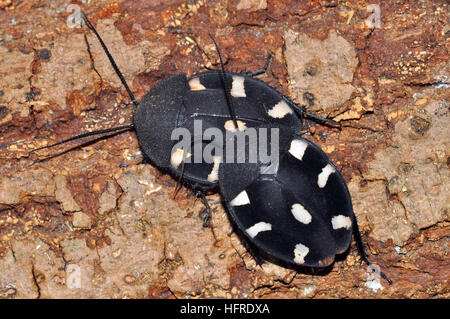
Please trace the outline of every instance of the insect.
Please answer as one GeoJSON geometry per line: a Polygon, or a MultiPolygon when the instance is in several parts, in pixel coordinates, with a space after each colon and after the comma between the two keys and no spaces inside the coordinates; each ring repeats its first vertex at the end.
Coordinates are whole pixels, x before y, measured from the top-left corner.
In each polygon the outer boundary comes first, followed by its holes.
{"type": "MultiPolygon", "coordinates": [[[[236,128],[228,109],[222,83],[222,73],[218,71],[207,71],[188,78],[183,74],[176,75],[168,78],[152,89],[143,99],[137,108],[133,119],[139,141],[144,152],[157,167],[168,169],[174,176],[180,176],[193,187],[203,187],[207,189],[216,187],[218,180],[218,165],[201,161],[197,163],[191,161],[182,167],[183,159],[184,151],[189,154],[199,143],[203,154],[204,149],[212,140],[205,140],[201,135],[199,139],[194,140],[195,121],[202,124],[201,133],[210,128],[218,128],[223,132],[235,132],[236,128]],[[171,153],[177,141],[172,141],[172,136],[174,129],[183,127],[188,130],[193,138],[189,144],[189,150],[180,148],[171,153]]],[[[280,126],[301,128],[300,118],[295,114],[292,107],[293,103],[265,83],[249,76],[236,73],[225,72],[225,82],[231,83],[231,95],[238,130],[242,130],[252,127],[256,127],[264,123],[275,123],[280,126]]]]}
{"type": "MultiPolygon", "coordinates": [[[[326,267],[332,263],[336,254],[344,253],[348,249],[353,233],[362,259],[370,264],[364,249],[346,184],[338,170],[315,144],[301,137],[302,120],[306,118],[335,125],[334,121],[310,114],[264,82],[254,78],[254,75],[264,72],[267,67],[270,57],[263,68],[248,74],[226,72],[215,39],[222,70],[199,73],[188,78],[183,74],[173,75],[157,85],[138,103],[102,39],[84,13],[84,22],[95,34],[136,108],[133,117],[133,124],[85,133],[35,150],[47,148],[85,137],[112,132],[134,130],[144,153],[155,166],[170,173],[193,189],[202,200],[206,208],[204,224],[209,220],[210,208],[205,197],[205,192],[218,189],[237,228],[244,236],[252,250],[266,259],[277,261],[290,266],[326,267]],[[268,147],[277,154],[277,159],[269,163],[263,162],[261,156],[254,162],[247,160],[242,163],[228,163],[220,159],[211,163],[203,161],[191,163],[186,160],[192,156],[186,147],[176,148],[177,140],[172,137],[174,129],[182,128],[195,133],[195,120],[200,120],[203,126],[200,130],[204,134],[209,128],[218,128],[220,132],[233,133],[218,147],[224,149],[233,139],[251,128],[264,129],[278,129],[281,133],[278,137],[278,149],[272,142],[268,147]]],[[[187,145],[203,150],[214,141],[203,134],[198,138],[194,135],[187,145]]],[[[313,96],[307,100],[313,102],[313,96]]],[[[389,278],[381,274],[390,283],[389,278]]]]}
{"type": "MultiPolygon", "coordinates": [[[[273,170],[269,172],[262,170],[262,163],[231,164],[225,163],[221,166],[219,179],[221,192],[230,214],[237,227],[246,238],[252,249],[256,249],[265,259],[278,261],[289,267],[328,267],[334,260],[336,255],[344,253],[348,248],[354,232],[360,255],[365,262],[370,264],[363,247],[356,219],[352,207],[351,198],[344,179],[337,168],[320,148],[312,142],[295,134],[291,139],[283,141],[278,162],[273,164],[273,170]],[[233,177],[240,173],[239,182],[233,177]]],[[[380,273],[389,283],[393,282],[382,273],[380,273]]]]}

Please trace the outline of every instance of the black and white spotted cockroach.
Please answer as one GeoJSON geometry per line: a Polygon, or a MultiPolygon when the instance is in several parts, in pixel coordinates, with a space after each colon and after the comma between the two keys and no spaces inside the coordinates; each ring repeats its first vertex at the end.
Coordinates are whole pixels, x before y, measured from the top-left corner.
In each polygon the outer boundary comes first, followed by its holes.
{"type": "MultiPolygon", "coordinates": [[[[333,121],[321,118],[309,113],[264,82],[252,77],[265,71],[271,56],[262,69],[248,74],[228,72],[224,70],[222,59],[218,50],[222,69],[195,74],[189,78],[184,74],[174,75],[162,81],[147,93],[139,104],[135,98],[102,39],[83,13],[85,23],[95,34],[136,108],[133,117],[133,124],[85,133],[36,150],[56,146],[76,139],[107,133],[134,130],[141,148],[152,164],[170,173],[191,188],[202,198],[207,210],[205,225],[209,215],[209,207],[204,193],[213,190],[220,192],[238,232],[242,234],[253,254],[287,266],[325,267],[331,264],[337,255],[348,250],[353,233],[362,259],[370,264],[364,250],[346,183],[337,168],[317,145],[301,137],[303,117],[335,125],[333,121]],[[220,157],[217,161],[192,163],[185,160],[191,155],[185,148],[175,148],[177,140],[171,135],[176,128],[183,128],[193,133],[196,120],[201,120],[203,132],[210,128],[218,128],[225,133],[243,134],[248,128],[279,129],[278,160],[268,165],[260,161],[239,163],[226,163],[220,157]]],[[[192,146],[199,145],[202,149],[212,141],[203,139],[191,140],[192,146]]],[[[313,103],[313,97],[308,97],[309,104],[313,103]]],[[[225,148],[228,139],[220,146],[225,148]]],[[[381,273],[386,280],[391,281],[381,273]]]]}
{"type": "MultiPolygon", "coordinates": [[[[270,172],[261,171],[263,164],[246,162],[242,164],[223,163],[220,168],[220,190],[233,221],[252,247],[267,259],[278,261],[287,266],[326,267],[332,263],[337,255],[347,251],[354,233],[360,254],[365,261],[370,264],[363,249],[356,219],[353,212],[351,198],[344,179],[337,168],[320,148],[312,142],[295,134],[288,142],[283,141],[284,146],[280,153],[278,162],[273,164],[274,170],[270,172]],[[234,177],[237,173],[240,177],[238,181],[234,177]]],[[[381,273],[384,278],[391,282],[385,275],[381,273]]]]}

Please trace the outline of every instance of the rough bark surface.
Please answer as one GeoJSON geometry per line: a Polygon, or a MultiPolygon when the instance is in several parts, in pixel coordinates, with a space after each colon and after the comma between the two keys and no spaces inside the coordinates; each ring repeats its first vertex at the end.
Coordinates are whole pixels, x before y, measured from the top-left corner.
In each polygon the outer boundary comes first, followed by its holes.
{"type": "Polygon", "coordinates": [[[379,26],[369,1],[199,0],[144,1],[140,0],[62,1],[0,1],[0,298],[119,298],[123,297],[154,298],[214,297],[247,298],[450,298],[449,141],[449,8],[446,1],[381,1],[379,26]],[[342,130],[310,123],[305,136],[321,146],[341,170],[348,182],[359,223],[373,261],[394,281],[394,285],[370,280],[354,246],[324,274],[297,273],[268,263],[259,268],[234,233],[230,237],[231,226],[217,193],[207,196],[214,211],[210,227],[202,228],[202,205],[188,189],[182,189],[173,200],[174,180],[148,164],[141,164],[142,157],[135,135],[130,132],[86,144],[72,143],[34,153],[29,150],[93,129],[129,124],[133,106],[92,33],[85,26],[70,28],[76,8],[82,8],[96,26],[138,99],[159,81],[176,72],[191,74],[218,66],[218,58],[208,33],[215,36],[229,71],[249,71],[262,67],[269,51],[275,54],[267,73],[258,76],[300,104],[309,105],[305,92],[315,95],[312,111],[342,122],[342,130]]]}

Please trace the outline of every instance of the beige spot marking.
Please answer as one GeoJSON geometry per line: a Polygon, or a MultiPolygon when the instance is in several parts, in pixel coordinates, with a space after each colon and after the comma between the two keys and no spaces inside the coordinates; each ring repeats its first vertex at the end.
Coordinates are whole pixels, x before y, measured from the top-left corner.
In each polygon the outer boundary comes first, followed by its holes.
{"type": "Polygon", "coordinates": [[[325,187],[327,182],[330,175],[335,172],[335,168],[330,164],[327,164],[322,170],[322,171],[318,176],[318,185],[320,188],[324,188],[325,187]]]}
{"type": "Polygon", "coordinates": [[[239,206],[246,205],[250,204],[250,201],[247,192],[244,190],[235,197],[230,203],[233,206],[239,206]]]}
{"type": "Polygon", "coordinates": [[[290,147],[289,152],[290,153],[299,160],[302,160],[303,157],[308,145],[305,141],[301,140],[293,140],[290,147]]]}
{"type": "Polygon", "coordinates": [[[214,156],[213,159],[213,166],[212,170],[208,176],[207,179],[211,182],[215,182],[218,180],[218,176],[219,168],[221,161],[221,157],[219,156],[214,156]]]}
{"type": "MultiPolygon", "coordinates": [[[[182,163],[183,159],[184,152],[183,149],[178,148],[175,152],[172,153],[170,161],[173,168],[174,167],[176,170],[181,163],[182,163]]],[[[191,157],[191,153],[187,152],[185,158],[187,158],[191,157]]]]}
{"type": "MultiPolygon", "coordinates": [[[[227,130],[232,132],[236,132],[236,129],[233,120],[229,120],[225,122],[224,127],[227,130]]],[[[239,131],[243,131],[247,129],[246,124],[245,122],[238,120],[237,119],[237,124],[239,131]]]]}
{"type": "Polygon", "coordinates": [[[352,226],[352,222],[350,218],[347,216],[341,215],[337,215],[332,218],[332,221],[331,219],[333,229],[337,230],[338,229],[344,228],[348,230],[352,226]]]}
{"type": "Polygon", "coordinates": [[[311,214],[301,205],[301,204],[297,203],[293,205],[292,206],[291,211],[295,218],[300,222],[304,224],[308,224],[311,222],[312,218],[311,214]]]}
{"type": "Polygon", "coordinates": [[[309,248],[306,246],[300,243],[296,245],[294,251],[294,262],[298,264],[304,264],[305,262],[305,260],[304,259],[309,252],[309,248]]]}
{"type": "Polygon", "coordinates": [[[207,89],[201,84],[200,79],[201,78],[196,77],[194,78],[192,78],[189,82],[190,89],[193,91],[203,90],[207,89]]]}
{"type": "Polygon", "coordinates": [[[232,88],[230,94],[234,97],[246,97],[245,89],[244,84],[245,78],[241,76],[232,76],[232,88]]]}
{"type": "Polygon", "coordinates": [[[259,222],[252,226],[247,229],[246,230],[246,231],[251,238],[253,238],[257,236],[258,234],[259,233],[263,231],[268,231],[272,230],[272,225],[269,223],[263,222],[259,222]]]}
{"type": "Polygon", "coordinates": [[[294,112],[293,111],[288,105],[285,101],[282,100],[276,104],[273,108],[268,111],[268,115],[274,118],[284,118],[287,114],[291,114],[294,112]]]}

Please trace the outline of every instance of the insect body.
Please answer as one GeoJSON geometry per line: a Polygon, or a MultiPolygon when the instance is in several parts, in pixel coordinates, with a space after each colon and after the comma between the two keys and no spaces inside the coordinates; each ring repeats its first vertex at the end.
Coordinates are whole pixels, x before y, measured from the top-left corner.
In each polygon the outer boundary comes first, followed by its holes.
{"type": "Polygon", "coordinates": [[[246,183],[236,183],[232,176],[236,173],[237,166],[223,164],[220,171],[220,188],[228,209],[238,227],[255,247],[270,258],[280,260],[283,264],[316,267],[325,267],[333,262],[335,255],[346,251],[351,241],[354,218],[350,196],[343,177],[319,147],[306,139],[297,136],[290,140],[289,149],[282,151],[273,172],[261,173],[260,164],[246,164],[246,183]]]}
{"type": "MultiPolygon", "coordinates": [[[[283,134],[280,140],[278,160],[270,165],[270,170],[265,163],[247,161],[241,164],[231,163],[222,163],[219,170],[219,189],[235,225],[246,241],[253,254],[284,266],[293,268],[306,267],[326,267],[332,264],[336,256],[347,251],[353,234],[361,257],[369,265],[371,264],[364,250],[356,218],[353,211],[351,197],[344,179],[337,168],[317,145],[297,134],[287,127],[281,127],[283,134]]],[[[392,282],[383,272],[378,273],[391,284],[392,282]]]]}
{"type": "MultiPolygon", "coordinates": [[[[215,71],[209,71],[193,75],[189,79],[183,74],[172,76],[156,85],[143,99],[136,109],[133,120],[139,142],[144,152],[155,165],[160,168],[166,168],[174,175],[183,177],[184,181],[192,184],[198,184],[207,188],[212,188],[216,186],[218,181],[218,163],[209,163],[202,161],[186,163],[182,173],[181,164],[183,157],[191,156],[191,150],[176,149],[177,140],[172,136],[175,128],[185,128],[194,135],[195,120],[201,122],[202,135],[208,128],[219,128],[223,133],[236,131],[227,106],[227,102],[221,79],[223,75],[226,82],[231,83],[230,96],[232,100],[239,131],[270,123],[280,126],[285,126],[301,131],[301,121],[295,111],[296,105],[280,93],[262,81],[243,74],[215,71]]],[[[196,143],[200,143],[203,150],[210,140],[197,139],[190,141],[193,149],[196,143]]],[[[222,143],[221,147],[226,149],[226,143],[222,143]]]]}
{"type": "MultiPolygon", "coordinates": [[[[125,130],[135,130],[141,147],[152,163],[161,169],[167,170],[195,190],[209,190],[218,187],[234,223],[254,250],[264,258],[289,266],[325,267],[332,263],[336,255],[347,251],[353,233],[360,254],[363,260],[370,264],[365,253],[351,203],[351,198],[343,177],[319,147],[300,136],[303,117],[336,125],[333,121],[310,114],[265,83],[251,77],[259,71],[248,74],[225,72],[220,55],[222,70],[199,73],[188,78],[183,74],[172,76],[159,83],[138,103],[132,93],[101,38],[88,19],[84,16],[86,23],[95,34],[136,107],[132,125],[85,133],[43,148],[47,148],[73,140],[93,135],[125,130]],[[201,137],[189,140],[189,146],[200,146],[202,151],[211,141],[202,137],[209,128],[216,128],[221,132],[234,133],[219,145],[224,150],[233,139],[251,128],[267,129],[272,137],[273,129],[279,129],[278,144],[269,143],[270,150],[279,156],[268,163],[258,156],[256,161],[250,161],[248,155],[244,162],[219,160],[212,163],[203,161],[191,163],[185,160],[191,156],[186,148],[176,148],[178,140],[173,138],[174,129],[182,129],[195,133],[195,120],[202,120],[201,137]]],[[[199,193],[209,213],[209,206],[203,192],[199,193]]],[[[250,147],[251,142],[246,139],[246,146],[250,147]]],[[[386,280],[391,281],[381,273],[386,280]]]]}

